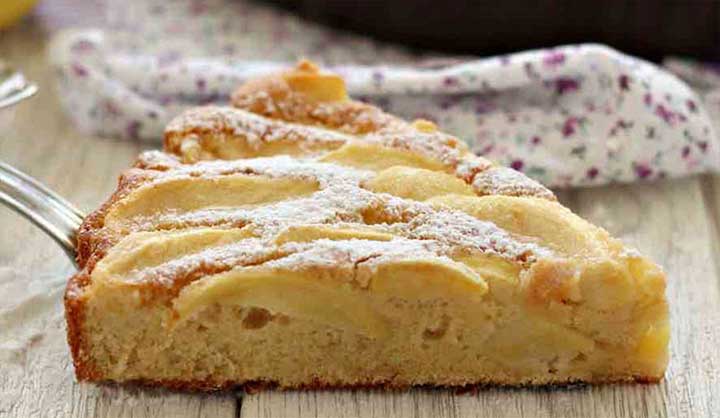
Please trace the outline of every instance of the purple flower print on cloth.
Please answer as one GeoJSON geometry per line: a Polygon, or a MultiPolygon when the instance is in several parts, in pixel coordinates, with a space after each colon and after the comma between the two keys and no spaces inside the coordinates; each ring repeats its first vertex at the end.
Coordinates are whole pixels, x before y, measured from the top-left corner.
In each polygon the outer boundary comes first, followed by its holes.
{"type": "MultiPolygon", "coordinates": [[[[682,81],[656,66],[600,45],[577,45],[478,59],[419,56],[397,46],[388,46],[361,37],[327,29],[263,5],[241,0],[177,0],[170,8],[165,1],[107,2],[107,26],[101,30],[67,30],[56,35],[49,52],[57,70],[63,105],[80,128],[101,135],[160,142],[165,123],[188,107],[211,103],[226,103],[233,88],[248,78],[285,68],[303,56],[317,61],[344,76],[350,94],[407,118],[427,118],[469,143],[473,151],[555,187],[590,185],[672,177],[719,169],[718,146],[706,107],[709,99],[702,100],[682,81]]],[[[720,93],[713,100],[720,116],[720,93]]]]}
{"type": "Polygon", "coordinates": [[[560,77],[554,81],[556,93],[560,95],[578,90],[580,86],[579,82],[573,78],[560,77]]]}

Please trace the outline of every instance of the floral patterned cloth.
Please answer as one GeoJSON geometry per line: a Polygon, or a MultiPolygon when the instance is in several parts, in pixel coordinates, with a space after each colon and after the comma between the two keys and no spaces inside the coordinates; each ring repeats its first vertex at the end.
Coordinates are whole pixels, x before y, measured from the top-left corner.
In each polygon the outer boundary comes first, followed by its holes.
{"type": "Polygon", "coordinates": [[[100,29],[65,30],[57,35],[49,52],[57,71],[63,104],[76,124],[85,130],[102,135],[153,141],[160,141],[165,124],[185,108],[202,104],[227,102],[230,92],[246,78],[288,67],[300,57],[308,57],[343,75],[351,94],[404,117],[429,119],[468,142],[475,153],[512,167],[554,187],[601,184],[677,176],[717,169],[720,165],[713,127],[702,102],[688,86],[671,74],[651,64],[600,45],[588,44],[525,52],[490,58],[454,58],[413,54],[401,47],[384,45],[371,40],[327,29],[265,6],[243,1],[206,0],[148,1],[134,0],[126,2],[108,2],[107,27],[100,29]]]}

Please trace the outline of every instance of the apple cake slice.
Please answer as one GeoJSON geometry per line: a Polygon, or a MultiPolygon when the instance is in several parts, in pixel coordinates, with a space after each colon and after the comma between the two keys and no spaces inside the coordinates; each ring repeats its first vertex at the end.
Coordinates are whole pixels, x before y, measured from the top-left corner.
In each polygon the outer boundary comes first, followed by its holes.
{"type": "Polygon", "coordinates": [[[233,95],[231,107],[200,107],[184,113],[167,126],[164,152],[146,152],[121,177],[116,192],[101,208],[88,216],[78,234],[77,253],[81,269],[69,282],[65,298],[69,342],[79,380],[135,382],[179,388],[207,390],[247,384],[269,384],[285,388],[370,386],[401,387],[416,385],[457,386],[482,384],[535,385],[580,382],[656,381],[662,378],[668,359],[669,320],[662,269],[560,205],[550,191],[519,173],[471,154],[463,143],[427,121],[408,122],[347,97],[342,79],[305,62],[289,72],[247,82],[233,95]]]}

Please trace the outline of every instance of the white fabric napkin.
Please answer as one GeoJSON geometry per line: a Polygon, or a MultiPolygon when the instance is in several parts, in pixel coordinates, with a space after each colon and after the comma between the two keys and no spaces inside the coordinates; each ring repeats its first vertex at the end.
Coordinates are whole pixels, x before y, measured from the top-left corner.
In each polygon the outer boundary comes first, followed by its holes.
{"type": "Polygon", "coordinates": [[[208,103],[226,103],[232,90],[246,78],[288,67],[301,56],[313,59],[344,76],[351,95],[408,118],[427,118],[469,143],[474,152],[521,171],[552,187],[602,184],[678,176],[718,169],[720,161],[713,127],[701,100],[685,83],[659,67],[600,45],[588,44],[532,51],[489,58],[449,58],[413,54],[402,48],[323,28],[269,7],[243,1],[206,0],[132,1],[107,3],[108,24],[104,28],[63,31],[56,36],[50,51],[58,76],[62,100],[69,115],[84,130],[101,135],[160,142],[165,123],[186,108],[208,103]]]}

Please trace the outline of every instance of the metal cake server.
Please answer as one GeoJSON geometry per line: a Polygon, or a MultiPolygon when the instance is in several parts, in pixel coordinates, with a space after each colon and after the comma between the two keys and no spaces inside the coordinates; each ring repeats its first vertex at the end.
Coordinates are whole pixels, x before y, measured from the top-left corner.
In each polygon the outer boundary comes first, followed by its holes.
{"type": "MultiPolygon", "coordinates": [[[[75,262],[75,248],[76,234],[82,222],[84,215],[70,203],[31,177],[5,163],[0,162],[0,203],[4,204],[32,222],[58,243],[72,261],[75,262]]],[[[37,86],[27,81],[21,73],[12,70],[0,63],[0,110],[17,103],[34,95],[37,91],[37,86]]]]}
{"type": "Polygon", "coordinates": [[[82,222],[84,215],[70,203],[44,186],[38,181],[7,164],[0,162],[0,202],[32,222],[52,238],[65,252],[71,260],[75,263],[75,251],[76,234],[82,222]]]}

